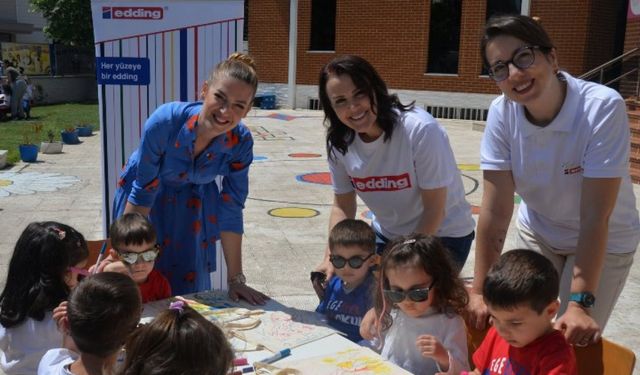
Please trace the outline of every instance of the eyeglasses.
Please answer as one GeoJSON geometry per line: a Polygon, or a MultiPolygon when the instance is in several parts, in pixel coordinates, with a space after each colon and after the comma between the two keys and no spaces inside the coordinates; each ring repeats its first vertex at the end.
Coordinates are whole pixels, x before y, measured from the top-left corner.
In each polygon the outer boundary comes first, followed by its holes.
{"type": "Polygon", "coordinates": [[[330,261],[335,268],[339,269],[344,268],[347,262],[352,269],[359,269],[364,263],[368,259],[376,253],[370,253],[367,257],[363,258],[356,256],[347,259],[341,256],[333,255],[330,256],[330,261]]]}
{"type": "Polygon", "coordinates": [[[140,258],[145,262],[150,262],[155,260],[159,254],[160,249],[159,245],[155,245],[154,247],[146,250],[142,252],[134,252],[123,250],[124,251],[116,250],[119,257],[123,262],[133,265],[137,263],[140,258]]]}
{"type": "Polygon", "coordinates": [[[91,275],[89,271],[85,269],[72,266],[70,266],[69,268],[68,266],[68,271],[74,273],[78,275],[78,281],[80,281],[86,277],[91,275]]]}
{"type": "Polygon", "coordinates": [[[517,68],[521,70],[529,68],[535,61],[535,50],[541,48],[538,46],[523,46],[515,51],[511,59],[507,61],[500,61],[489,67],[489,75],[495,82],[500,82],[508,78],[509,74],[509,64],[513,64],[517,68]]]}
{"type": "Polygon", "coordinates": [[[429,287],[412,289],[407,291],[401,290],[396,290],[384,289],[383,292],[386,297],[393,303],[399,303],[403,301],[408,297],[411,301],[416,302],[422,302],[427,300],[429,296],[429,292],[433,286],[433,282],[429,287]]]}

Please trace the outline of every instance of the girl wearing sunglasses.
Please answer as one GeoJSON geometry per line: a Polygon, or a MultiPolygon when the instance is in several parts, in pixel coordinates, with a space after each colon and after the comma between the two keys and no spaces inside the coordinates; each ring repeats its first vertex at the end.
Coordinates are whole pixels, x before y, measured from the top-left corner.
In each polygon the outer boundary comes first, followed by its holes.
{"type": "Polygon", "coordinates": [[[411,236],[401,237],[389,244],[382,258],[379,286],[375,294],[375,329],[372,329],[370,318],[372,314],[368,313],[361,327],[361,333],[364,338],[371,339],[377,335],[383,342],[381,355],[386,359],[417,375],[441,373],[457,374],[469,368],[465,325],[463,319],[457,314],[465,308],[468,297],[450,257],[439,239],[428,235],[416,234],[411,236]]]}
{"type": "Polygon", "coordinates": [[[487,322],[488,314],[482,295],[482,285],[489,268],[500,256],[514,208],[514,192],[523,198],[518,210],[518,247],[539,252],[551,260],[559,274],[566,276],[560,288],[561,305],[554,328],[564,330],[569,343],[585,345],[595,340],[603,330],[626,281],[640,237],[640,223],[629,173],[630,134],[625,104],[619,93],[602,85],[578,79],[559,69],[558,54],[549,36],[537,20],[524,16],[510,15],[492,18],[487,23],[481,43],[481,51],[491,77],[503,94],[494,100],[490,108],[481,148],[481,162],[484,190],[477,230],[474,284],[470,296],[471,323],[481,330],[487,322]]]}

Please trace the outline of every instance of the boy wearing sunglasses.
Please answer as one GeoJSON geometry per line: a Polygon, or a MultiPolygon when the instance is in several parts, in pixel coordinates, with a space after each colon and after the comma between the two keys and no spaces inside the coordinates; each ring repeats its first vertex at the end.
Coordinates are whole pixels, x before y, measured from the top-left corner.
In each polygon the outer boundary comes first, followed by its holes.
{"type": "Polygon", "coordinates": [[[363,316],[372,306],[371,288],[375,285],[375,279],[372,273],[372,267],[376,263],[375,246],[375,234],[369,225],[361,220],[345,219],[334,226],[329,235],[330,260],[335,269],[335,275],[329,280],[323,298],[315,311],[325,315],[330,326],[345,334],[352,341],[358,343],[363,340],[359,332],[359,327],[363,316]]]}
{"type": "Polygon", "coordinates": [[[552,322],[558,310],[559,277],[551,262],[541,254],[530,250],[513,250],[504,253],[489,271],[483,285],[483,296],[489,312],[492,325],[480,346],[473,355],[473,361],[476,367],[474,374],[561,374],[570,375],[577,374],[575,354],[562,333],[554,329],[552,322]]]}
{"type": "Polygon", "coordinates": [[[164,299],[172,295],[169,282],[160,272],[154,269],[155,261],[160,253],[160,247],[156,243],[156,233],[151,222],[144,215],[137,213],[128,213],[117,219],[110,227],[110,238],[112,247],[109,258],[117,260],[103,267],[105,272],[118,272],[127,274],[138,284],[143,303],[164,299]]]}

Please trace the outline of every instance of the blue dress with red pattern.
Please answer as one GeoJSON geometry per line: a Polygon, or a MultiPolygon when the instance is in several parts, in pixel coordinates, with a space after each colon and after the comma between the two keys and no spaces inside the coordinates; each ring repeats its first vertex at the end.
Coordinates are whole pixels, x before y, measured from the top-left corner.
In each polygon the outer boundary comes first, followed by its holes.
{"type": "Polygon", "coordinates": [[[207,290],[211,288],[209,273],[216,270],[216,242],[220,236],[220,231],[243,233],[243,210],[248,191],[248,178],[249,166],[253,159],[253,140],[247,127],[241,123],[230,131],[217,137],[194,159],[193,152],[196,138],[197,118],[203,103],[188,103],[174,102],[161,105],[147,120],[140,146],[130,157],[120,176],[113,207],[113,219],[122,215],[127,201],[135,205],[151,208],[150,218],[155,227],[162,250],[155,266],[169,281],[174,295],[207,290]],[[223,176],[221,187],[216,184],[216,176],[223,176]]]}

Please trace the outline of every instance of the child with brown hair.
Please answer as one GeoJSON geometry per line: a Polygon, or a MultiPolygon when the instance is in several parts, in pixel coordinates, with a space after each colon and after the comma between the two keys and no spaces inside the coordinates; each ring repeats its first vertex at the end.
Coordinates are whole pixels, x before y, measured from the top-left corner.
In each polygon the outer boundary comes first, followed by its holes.
{"type": "Polygon", "coordinates": [[[367,339],[373,339],[376,331],[383,341],[382,352],[383,357],[410,372],[417,375],[432,375],[437,373],[456,374],[469,369],[465,323],[459,314],[467,304],[468,296],[452,260],[438,238],[429,235],[415,234],[396,239],[387,246],[381,264],[380,282],[375,295],[376,330],[372,329],[372,325],[363,323],[360,332],[367,339]]]}
{"type": "Polygon", "coordinates": [[[125,345],[126,353],[126,358],[122,372],[118,375],[185,375],[189,374],[210,375],[226,374],[232,368],[233,352],[230,345],[221,329],[181,301],[176,301],[171,304],[169,309],[162,312],[150,323],[139,328],[130,338],[125,345]]]}

